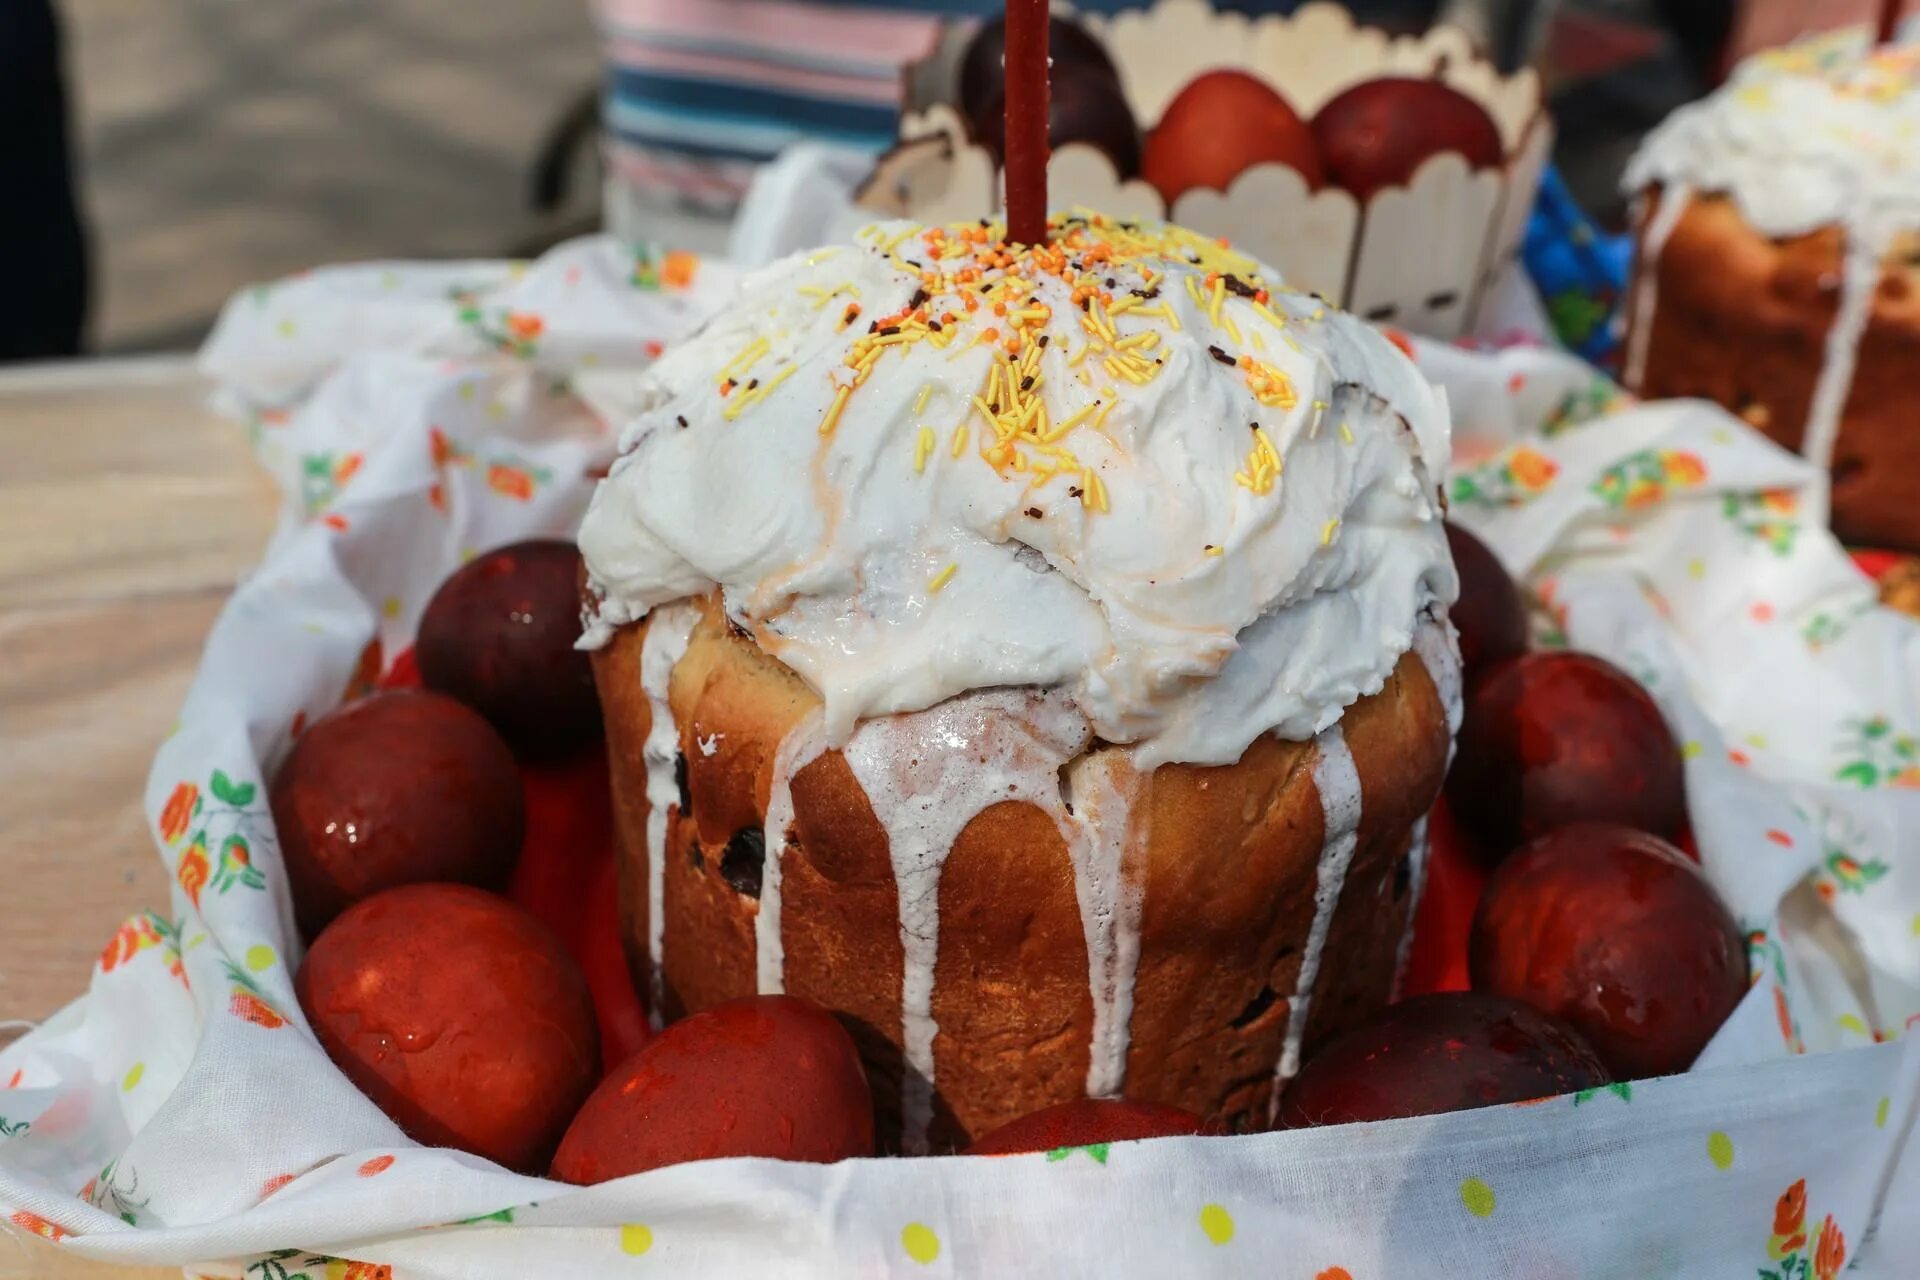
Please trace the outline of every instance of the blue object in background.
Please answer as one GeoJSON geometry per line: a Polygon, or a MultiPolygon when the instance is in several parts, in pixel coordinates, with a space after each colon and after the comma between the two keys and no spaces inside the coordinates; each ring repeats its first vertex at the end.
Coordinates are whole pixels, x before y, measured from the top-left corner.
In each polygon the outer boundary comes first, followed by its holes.
{"type": "Polygon", "coordinates": [[[1569,349],[1605,369],[1616,364],[1620,342],[1620,326],[1615,322],[1626,287],[1632,252],[1632,236],[1606,234],[1590,221],[1576,202],[1555,167],[1547,167],[1522,246],[1523,261],[1543,301],[1558,337],[1569,349]]]}

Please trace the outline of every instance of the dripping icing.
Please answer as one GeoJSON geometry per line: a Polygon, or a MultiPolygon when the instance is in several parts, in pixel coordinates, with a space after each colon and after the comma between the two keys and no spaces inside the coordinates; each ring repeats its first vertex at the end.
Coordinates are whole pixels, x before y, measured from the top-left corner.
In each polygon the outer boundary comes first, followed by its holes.
{"type": "Polygon", "coordinates": [[[678,807],[678,787],[674,776],[680,740],[667,695],[672,671],[686,651],[690,635],[700,616],[696,606],[684,602],[661,606],[651,612],[642,643],[639,678],[650,707],[650,727],[643,745],[647,798],[646,841],[649,977],[649,1021],[656,1030],[661,1026],[664,989],[664,876],[669,807],[678,807]]]}
{"type": "Polygon", "coordinates": [[[1825,343],[1822,366],[1810,404],[1801,447],[1802,456],[1822,468],[1829,467],[1853,377],[1860,343],[1870,319],[1886,243],[1882,237],[1869,237],[1863,229],[1848,227],[1839,306],[1825,343]]]}
{"type": "Polygon", "coordinates": [[[1413,944],[1417,912],[1424,891],[1430,858],[1429,815],[1422,815],[1412,826],[1408,855],[1410,872],[1408,888],[1409,896],[1406,921],[1397,948],[1394,973],[1389,1002],[1397,1001],[1401,996],[1413,944]]]}
{"type": "Polygon", "coordinates": [[[765,858],[755,924],[756,958],[756,990],[762,994],[784,994],[784,945],[781,931],[782,913],[782,865],[787,845],[787,835],[795,817],[791,786],[795,774],[820,755],[826,747],[820,712],[816,709],[804,716],[781,740],[774,757],[769,801],[763,830],[765,858]]]}
{"type": "Polygon", "coordinates": [[[1657,303],[1659,266],[1667,243],[1692,199],[1692,192],[1684,183],[1673,182],[1664,189],[1641,245],[1633,298],[1633,316],[1623,373],[1624,384],[1637,394],[1641,388],[1657,303]]]}
{"type": "MultiPolygon", "coordinates": [[[[1416,630],[1414,649],[1424,665],[1445,711],[1448,728],[1448,764],[1450,768],[1463,715],[1463,686],[1457,634],[1444,607],[1435,604],[1430,615],[1416,630]]],[[[1430,863],[1429,816],[1423,815],[1413,826],[1409,849],[1409,896],[1406,919],[1398,945],[1391,998],[1399,999],[1411,951],[1418,908],[1424,893],[1430,863]]]]}
{"type": "MultiPolygon", "coordinates": [[[[1128,855],[1141,837],[1131,818],[1144,782],[1125,751],[1108,750],[1082,757],[1089,730],[1066,696],[1006,690],[969,694],[926,711],[863,722],[842,753],[887,837],[899,903],[903,963],[901,1036],[909,1068],[902,1082],[903,1147],[924,1149],[934,1086],[932,994],[939,939],[938,888],[946,857],[969,822],[991,805],[1012,799],[1031,804],[1053,818],[1068,849],[1087,950],[1092,1019],[1086,1087],[1089,1096],[1116,1095],[1123,1084],[1139,949],[1140,892],[1128,877],[1128,855]],[[1074,797],[1069,805],[1059,791],[1063,767],[1074,797]]],[[[755,926],[757,989],[766,994],[785,990],[781,860],[793,815],[792,776],[828,748],[817,709],[792,729],[776,751],[765,831],[768,854],[755,926]]]]}
{"type": "Polygon", "coordinates": [[[1316,871],[1315,912],[1289,1008],[1287,1026],[1275,1078],[1270,1110],[1276,1115],[1282,1086],[1298,1072],[1300,1052],[1323,952],[1351,861],[1356,851],[1363,805],[1361,781],[1340,724],[1323,731],[1314,741],[1316,756],[1312,774],[1323,812],[1325,838],[1316,871]]]}
{"type": "Polygon", "coordinates": [[[1062,826],[1072,863],[1087,952],[1092,1019],[1085,1090],[1088,1097],[1116,1097],[1124,1084],[1139,948],[1139,926],[1143,899],[1136,872],[1129,876],[1129,856],[1146,834],[1131,819],[1145,782],[1124,751],[1104,750],[1075,761],[1068,769],[1073,798],[1071,811],[1056,805],[1056,819],[1062,826]]]}
{"type": "Polygon", "coordinates": [[[936,1021],[931,1010],[939,940],[938,885],[945,860],[966,825],[988,807],[1006,801],[1026,801],[1044,810],[1057,801],[1059,768],[1083,749],[1091,731],[1065,694],[987,689],[916,713],[884,717],[862,723],[841,752],[886,834],[896,887],[903,960],[902,1032],[906,1066],[902,1082],[902,1149],[910,1153],[925,1151],[932,1110],[936,1021]]]}

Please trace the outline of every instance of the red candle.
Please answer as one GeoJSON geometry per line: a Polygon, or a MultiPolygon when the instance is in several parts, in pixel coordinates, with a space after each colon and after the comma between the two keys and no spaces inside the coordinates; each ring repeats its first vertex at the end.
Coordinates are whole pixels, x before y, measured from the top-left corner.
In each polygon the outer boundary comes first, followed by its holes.
{"type": "MultiPolygon", "coordinates": [[[[1899,27],[1904,6],[1903,0],[1882,0],[1879,11],[1878,36],[1879,43],[1888,43],[1892,42],[1899,27]]],[[[1009,111],[1011,112],[1011,102],[1009,98],[1009,111]]]]}
{"type": "Polygon", "coordinates": [[[1046,174],[1049,154],[1048,133],[1049,112],[1048,53],[1049,8],[1046,0],[1006,0],[1004,101],[1006,116],[1004,167],[1009,240],[1022,244],[1039,244],[1046,236],[1046,174]]]}

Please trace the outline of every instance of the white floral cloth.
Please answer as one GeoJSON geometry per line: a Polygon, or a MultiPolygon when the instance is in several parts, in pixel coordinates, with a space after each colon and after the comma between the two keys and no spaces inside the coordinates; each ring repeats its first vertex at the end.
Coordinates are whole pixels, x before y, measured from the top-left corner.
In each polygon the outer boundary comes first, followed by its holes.
{"type": "Polygon", "coordinates": [[[1421,350],[1461,410],[1464,466],[1452,479],[1454,507],[1534,588],[1553,642],[1604,653],[1650,686],[1685,745],[1689,798],[1704,865],[1748,930],[1754,987],[1692,1073],[1525,1105],[1329,1130],[1090,1147],[1022,1157],[855,1161],[832,1167],[737,1160],[680,1166],[584,1190],[512,1174],[466,1154],[414,1147],[329,1065],[292,996],[299,954],[263,784],[294,733],[405,642],[436,583],[475,550],[533,534],[570,532],[632,390],[632,369],[710,310],[732,283],[723,265],[581,241],[530,265],[367,266],[321,271],[235,298],[203,358],[287,493],[283,529],[218,621],[177,731],[159,751],[145,795],[157,849],[176,881],[169,911],[131,918],[106,945],[88,995],[0,1053],[0,1217],[90,1258],[179,1265],[204,1276],[291,1277],[1235,1275],[1321,1280],[1427,1277],[1831,1279],[1912,1277],[1920,1267],[1920,1035],[1920,704],[1913,623],[1887,611],[1822,528],[1823,479],[1722,412],[1697,404],[1631,405],[1583,365],[1545,350],[1421,350]]]}

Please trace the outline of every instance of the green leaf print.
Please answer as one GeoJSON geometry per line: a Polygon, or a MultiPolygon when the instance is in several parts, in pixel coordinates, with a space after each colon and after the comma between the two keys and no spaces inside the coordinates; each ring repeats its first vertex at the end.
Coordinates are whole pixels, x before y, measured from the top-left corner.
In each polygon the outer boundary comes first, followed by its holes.
{"type": "Polygon", "coordinates": [[[210,788],[215,797],[234,807],[244,807],[252,802],[256,794],[256,787],[252,782],[235,784],[222,770],[215,769],[211,775],[210,788]]]}

